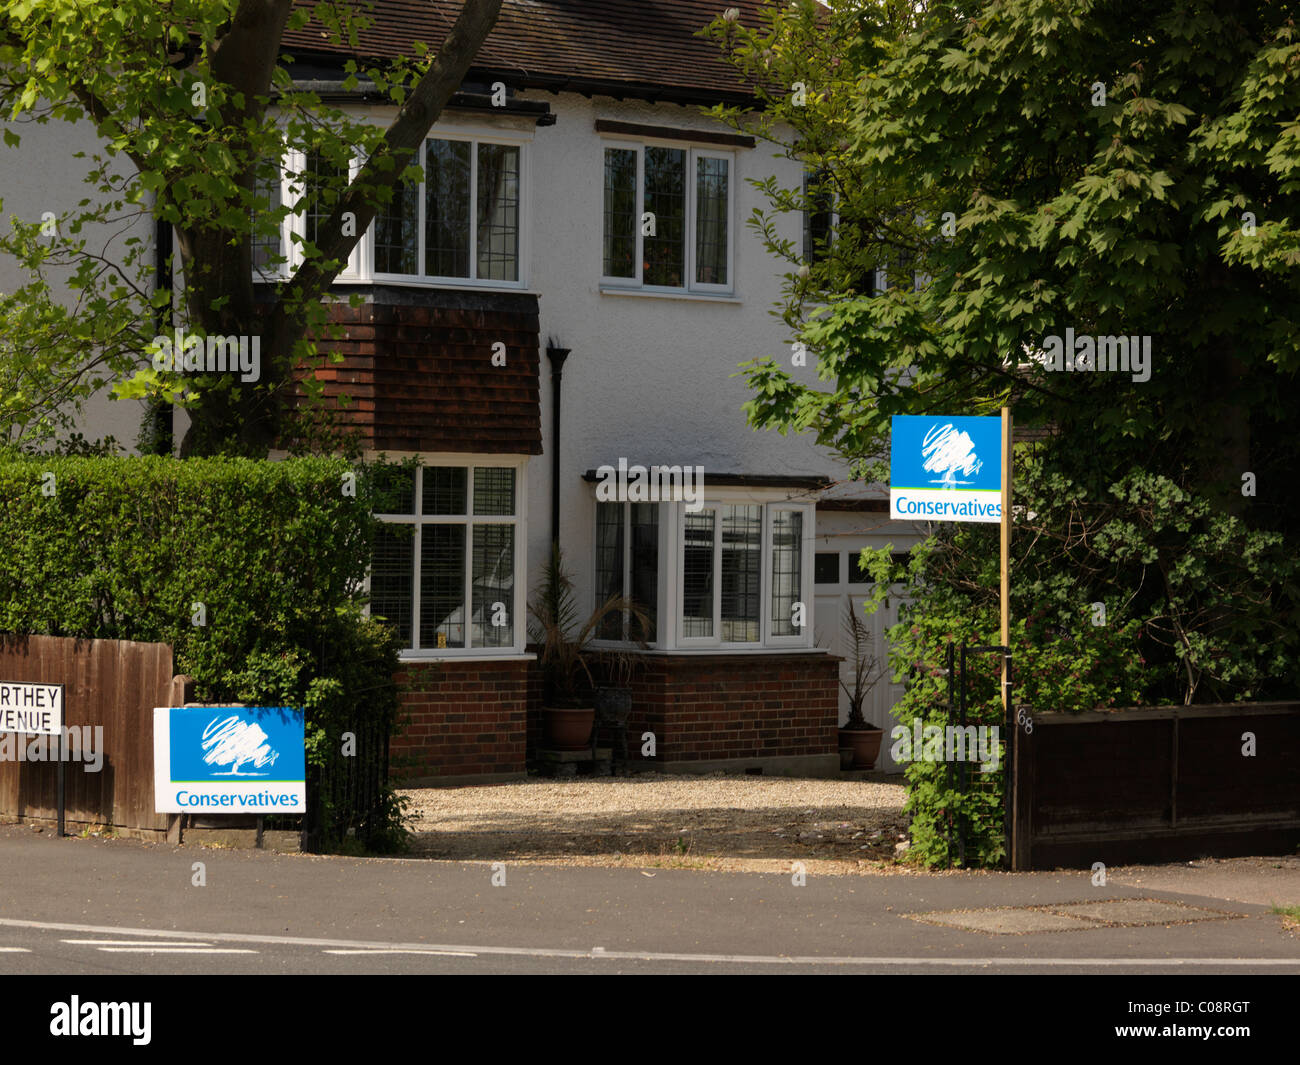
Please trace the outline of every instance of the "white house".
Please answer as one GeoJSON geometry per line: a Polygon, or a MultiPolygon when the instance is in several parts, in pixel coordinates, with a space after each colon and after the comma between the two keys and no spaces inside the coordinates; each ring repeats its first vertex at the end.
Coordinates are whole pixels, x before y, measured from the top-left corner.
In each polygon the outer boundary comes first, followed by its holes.
{"type": "MultiPolygon", "coordinates": [[[[711,0],[509,0],[459,95],[431,131],[421,162],[426,178],[371,227],[336,288],[366,295],[361,309],[335,308],[347,328],[343,362],[322,372],[329,394],[353,397],[349,415],[375,453],[421,459],[401,510],[384,518],[416,530],[380,543],[371,580],[372,608],[395,622],[406,644],[408,730],[393,746],[410,777],[484,780],[520,774],[535,743],[541,691],[527,642],[526,603],[556,534],[583,601],[589,607],[613,593],[631,594],[654,616],[655,632],[635,689],[630,733],[654,732],[660,768],[838,772],[836,725],[846,717],[843,604],[866,597],[855,559],[863,546],[914,544],[914,528],[890,521],[884,491],[847,482],[847,469],[809,440],[752,431],[740,409],[748,396],[739,363],[790,351],[790,338],[769,311],[779,298],[781,268],[743,222],[762,201],[748,180],[775,173],[790,187],[802,180],[798,165],[704,117],[701,107],[748,97],[713,43],[693,35],[719,11],[711,0]],[[704,471],[700,496],[604,502],[605,471],[621,466],[704,471]],[[507,88],[506,106],[491,106],[492,85],[507,88]]],[[[460,5],[379,0],[358,55],[378,57],[404,52],[414,36],[436,45],[460,5]]],[[[344,54],[310,25],[285,38],[297,72],[382,122],[392,110],[342,88],[344,54]]],[[[23,215],[52,196],[45,178],[40,188],[6,184],[6,209],[23,215]]],[[[865,709],[881,727],[898,690],[884,676],[865,709]]],[[[83,195],[77,168],[50,162],[47,175],[71,175],[63,194],[72,202],[83,195]]],[[[115,405],[97,407],[88,435],[120,421],[115,405]]],[[[869,620],[883,666],[883,627],[897,615],[891,607],[869,620]]],[[[740,17],[754,22],[758,4],[744,0],[740,17]]],[[[801,219],[791,217],[787,235],[801,238],[801,219]]]]}

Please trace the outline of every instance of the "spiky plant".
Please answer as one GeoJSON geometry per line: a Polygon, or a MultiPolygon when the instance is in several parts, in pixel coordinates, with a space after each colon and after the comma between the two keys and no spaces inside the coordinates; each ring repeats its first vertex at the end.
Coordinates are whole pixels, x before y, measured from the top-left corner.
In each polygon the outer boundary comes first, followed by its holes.
{"type": "Polygon", "coordinates": [[[850,715],[843,728],[847,730],[868,730],[877,727],[867,722],[861,710],[867,696],[880,678],[876,656],[868,653],[867,649],[871,641],[871,634],[863,619],[854,608],[854,603],[850,597],[846,609],[845,630],[851,642],[855,684],[851,690],[841,678],[840,683],[850,698],[850,715]]]}
{"type": "Polygon", "coordinates": [[[531,616],[530,637],[538,647],[538,660],[546,679],[548,705],[558,706],[580,703],[582,694],[596,685],[588,662],[595,654],[591,646],[605,619],[613,615],[626,613],[644,632],[648,631],[649,619],[642,609],[625,597],[613,596],[602,603],[583,621],[578,607],[572,578],[565,569],[559,545],[553,545],[551,557],[544,566],[529,612],[531,616]]]}

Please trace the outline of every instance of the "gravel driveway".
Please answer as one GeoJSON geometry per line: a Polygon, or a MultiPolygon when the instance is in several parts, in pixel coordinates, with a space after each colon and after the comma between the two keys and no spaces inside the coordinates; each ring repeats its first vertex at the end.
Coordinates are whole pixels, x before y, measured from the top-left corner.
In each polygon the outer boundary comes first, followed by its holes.
{"type": "Polygon", "coordinates": [[[654,866],[786,871],[794,860],[804,861],[809,872],[879,871],[881,861],[890,861],[908,823],[902,809],[906,791],[901,784],[829,779],[771,778],[731,775],[690,776],[644,773],[629,778],[539,779],[501,785],[408,789],[416,855],[435,858],[565,864],[654,866]]]}

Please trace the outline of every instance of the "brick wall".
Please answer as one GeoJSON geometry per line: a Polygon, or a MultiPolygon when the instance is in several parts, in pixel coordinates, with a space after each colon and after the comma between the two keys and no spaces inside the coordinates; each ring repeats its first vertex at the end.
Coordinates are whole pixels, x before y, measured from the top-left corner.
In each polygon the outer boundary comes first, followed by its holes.
{"type": "MultiPolygon", "coordinates": [[[[515,293],[399,289],[365,286],[368,302],[355,309],[341,302],[330,307],[330,320],[345,326],[344,338],[319,340],[319,349],[344,355],[342,363],[327,362],[315,372],[323,387],[326,406],[344,428],[361,430],[365,445],[381,451],[439,451],[521,455],[542,453],[538,369],[540,355],[537,297],[515,293]],[[492,365],[493,343],[505,344],[506,366],[492,365]],[[338,403],[344,394],[351,400],[346,407],[338,403]]],[[[289,405],[302,403],[302,391],[296,388],[289,405]]],[[[334,286],[337,293],[346,296],[349,286],[334,286]]]]}
{"type": "MultiPolygon", "coordinates": [[[[655,732],[657,762],[672,762],[836,754],[838,747],[838,658],[824,654],[791,654],[787,655],[648,655],[634,684],[633,707],[628,727],[629,756],[650,766],[652,761],[640,759],[641,737],[645,731],[655,732]]],[[[537,692],[529,701],[529,748],[535,751],[541,710],[537,692]]]]}
{"type": "Polygon", "coordinates": [[[517,774],[525,771],[525,747],[527,662],[478,662],[466,661],[408,666],[397,677],[401,692],[403,732],[392,740],[390,758],[392,775],[399,780],[496,774],[517,774]]]}

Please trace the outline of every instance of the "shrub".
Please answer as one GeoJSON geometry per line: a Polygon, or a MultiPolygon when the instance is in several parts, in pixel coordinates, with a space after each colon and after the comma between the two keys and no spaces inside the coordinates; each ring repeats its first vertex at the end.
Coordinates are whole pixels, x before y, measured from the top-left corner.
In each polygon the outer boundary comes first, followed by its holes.
{"type": "MultiPolygon", "coordinates": [[[[1249,526],[1242,517],[1216,508],[1171,477],[1136,468],[1116,480],[1071,460],[1066,452],[1018,449],[1012,600],[1013,703],[1037,711],[1078,711],[1104,707],[1296,697],[1295,662],[1300,651],[1300,564],[1283,533],[1249,526]]],[[[910,732],[913,720],[947,726],[947,679],[942,674],[948,644],[999,644],[998,594],[999,556],[996,526],[945,524],[913,551],[906,566],[890,562],[890,546],[863,554],[876,586],[875,605],[901,582],[907,589],[898,624],[888,631],[894,677],[908,686],[893,714],[910,732]]],[[[907,766],[914,860],[932,864],[947,861],[949,818],[965,820],[968,860],[987,865],[1003,857],[1003,758],[996,773],[975,773],[965,794],[950,781],[946,762],[913,761],[907,766]]],[[[968,663],[968,724],[1003,725],[998,657],[984,653],[968,663]]]]}
{"type": "Polygon", "coordinates": [[[387,627],[362,615],[362,592],[373,532],[369,479],[338,459],[299,458],[273,463],[234,458],[176,460],[164,457],[11,456],[0,459],[0,537],[6,548],[0,575],[0,632],[166,642],[172,646],[176,671],[194,676],[198,699],[306,707],[310,813],[306,819],[321,847],[354,831],[379,848],[392,848],[401,837],[400,811],[388,790],[378,812],[367,811],[353,824],[330,796],[332,780],[355,771],[357,759],[343,758],[341,736],[346,730],[387,740],[396,718],[397,700],[393,677],[398,664],[396,642],[387,627]],[[356,492],[343,491],[347,476],[355,477],[356,492]]]}

